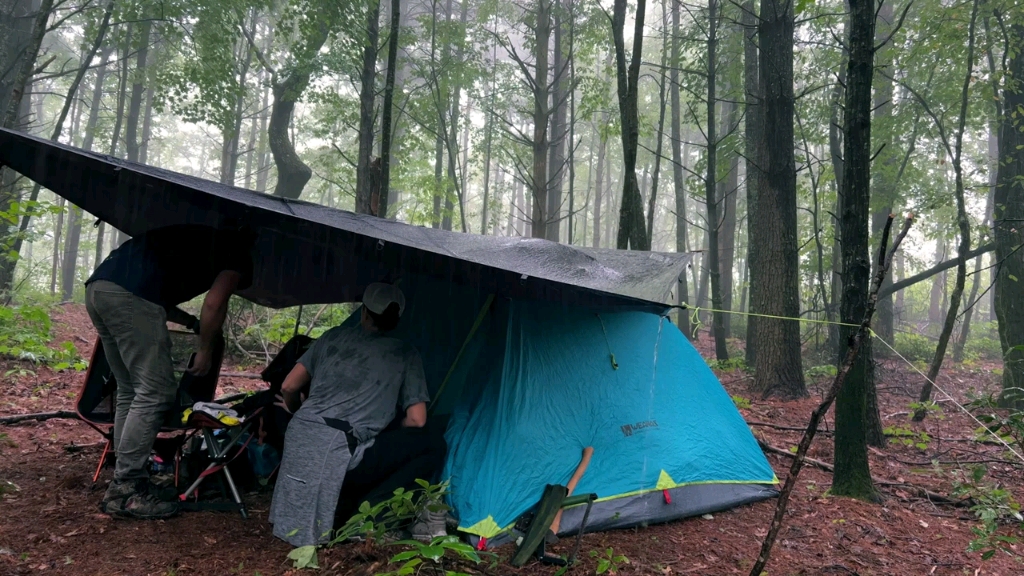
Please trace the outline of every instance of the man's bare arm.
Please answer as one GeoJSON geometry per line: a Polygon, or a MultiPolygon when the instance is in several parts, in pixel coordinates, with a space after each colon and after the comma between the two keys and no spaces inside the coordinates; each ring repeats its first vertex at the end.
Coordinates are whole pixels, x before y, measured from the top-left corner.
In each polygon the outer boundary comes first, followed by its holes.
{"type": "Polygon", "coordinates": [[[290,413],[294,413],[301,405],[300,391],[304,389],[310,382],[311,378],[310,374],[302,364],[296,364],[286,377],[282,385],[282,398],[286,408],[290,413]]]}
{"type": "Polygon", "coordinates": [[[409,407],[406,411],[406,415],[401,424],[404,427],[415,427],[420,428],[425,426],[427,418],[426,403],[424,402],[420,402],[409,407]]]}

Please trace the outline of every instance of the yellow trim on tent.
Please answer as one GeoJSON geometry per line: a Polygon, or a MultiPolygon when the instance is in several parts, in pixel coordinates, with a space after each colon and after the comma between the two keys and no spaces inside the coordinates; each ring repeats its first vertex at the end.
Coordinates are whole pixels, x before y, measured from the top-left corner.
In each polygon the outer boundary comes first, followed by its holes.
{"type": "Polygon", "coordinates": [[[515,524],[511,524],[503,529],[497,525],[492,516],[488,517],[478,522],[472,526],[464,528],[460,526],[458,530],[485,538],[490,538],[503,532],[511,528],[515,524]]]}
{"type": "MultiPolygon", "coordinates": [[[[641,490],[600,498],[594,502],[603,502],[626,497],[637,496],[654,492],[688,486],[710,484],[779,484],[780,482],[777,476],[773,474],[772,481],[756,480],[741,481],[737,480],[722,480],[675,483],[663,469],[655,488],[641,490]]],[[[503,528],[496,524],[491,515],[470,527],[459,526],[459,531],[485,538],[491,538],[514,527],[514,522],[503,528]]],[[[576,506],[583,506],[583,503],[576,506]]]]}

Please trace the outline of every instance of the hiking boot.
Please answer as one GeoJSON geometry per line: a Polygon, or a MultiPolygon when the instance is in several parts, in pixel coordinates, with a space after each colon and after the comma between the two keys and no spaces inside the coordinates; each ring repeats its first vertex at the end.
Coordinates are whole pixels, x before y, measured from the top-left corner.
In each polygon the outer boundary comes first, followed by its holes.
{"type": "Polygon", "coordinates": [[[131,496],[135,494],[137,481],[131,481],[119,482],[113,479],[109,484],[100,506],[101,512],[112,515],[119,515],[123,513],[124,506],[126,502],[131,496]]]}
{"type": "Polygon", "coordinates": [[[161,519],[173,517],[181,510],[177,501],[165,501],[149,490],[140,481],[139,488],[124,502],[121,514],[140,519],[161,519]]]}
{"type": "Polygon", "coordinates": [[[418,515],[417,519],[409,529],[411,538],[421,542],[429,543],[434,539],[438,537],[442,537],[447,535],[447,529],[446,525],[447,513],[444,509],[433,511],[428,506],[418,515]]]}

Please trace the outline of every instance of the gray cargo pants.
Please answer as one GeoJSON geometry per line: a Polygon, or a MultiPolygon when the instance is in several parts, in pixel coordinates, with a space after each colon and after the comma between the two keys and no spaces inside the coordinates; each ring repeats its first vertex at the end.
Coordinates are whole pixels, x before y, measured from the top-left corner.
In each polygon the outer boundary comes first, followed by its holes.
{"type": "Polygon", "coordinates": [[[156,437],[163,423],[167,410],[173,406],[177,389],[171,356],[171,340],[166,324],[166,312],[163,307],[136,296],[116,284],[106,281],[96,281],[88,285],[86,292],[86,308],[102,342],[105,354],[117,383],[113,446],[116,456],[115,481],[119,482],[148,477],[146,465],[156,437]]]}

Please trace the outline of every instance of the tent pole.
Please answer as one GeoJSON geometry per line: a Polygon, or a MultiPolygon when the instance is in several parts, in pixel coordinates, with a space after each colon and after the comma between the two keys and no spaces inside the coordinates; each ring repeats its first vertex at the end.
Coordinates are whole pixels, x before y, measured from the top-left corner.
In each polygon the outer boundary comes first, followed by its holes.
{"type": "Polygon", "coordinates": [[[301,304],[298,309],[295,325],[293,336],[293,338],[297,336],[299,331],[302,315],[303,310],[303,306],[301,304]]]}
{"type": "Polygon", "coordinates": [[[437,401],[441,396],[446,386],[461,358],[466,348],[476,333],[483,321],[495,298],[495,294],[490,294],[487,298],[460,349],[437,392],[432,399],[428,410],[431,415],[436,407],[437,401]]]}

